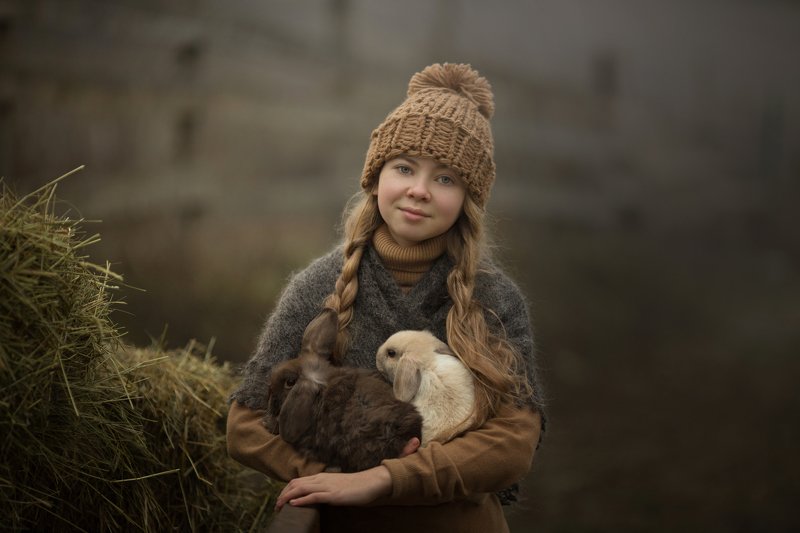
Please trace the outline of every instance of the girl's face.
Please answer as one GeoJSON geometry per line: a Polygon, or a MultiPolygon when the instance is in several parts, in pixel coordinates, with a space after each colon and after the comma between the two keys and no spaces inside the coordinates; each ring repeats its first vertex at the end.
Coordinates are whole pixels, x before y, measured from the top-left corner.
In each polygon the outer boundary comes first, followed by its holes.
{"type": "Polygon", "coordinates": [[[445,233],[457,220],[462,210],[467,188],[454,169],[440,163],[434,159],[402,155],[385,162],[380,172],[378,182],[372,193],[377,196],[379,211],[395,241],[402,246],[410,246],[445,233]]]}

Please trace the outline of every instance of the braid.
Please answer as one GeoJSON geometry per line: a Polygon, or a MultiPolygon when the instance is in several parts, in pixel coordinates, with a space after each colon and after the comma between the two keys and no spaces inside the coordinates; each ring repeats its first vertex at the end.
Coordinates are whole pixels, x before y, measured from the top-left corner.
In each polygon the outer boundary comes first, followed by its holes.
{"type": "Polygon", "coordinates": [[[334,292],[327,297],[324,303],[325,307],[335,310],[338,314],[338,332],[332,360],[336,364],[342,364],[347,349],[348,339],[347,328],[353,316],[353,308],[358,290],[358,270],[365,248],[381,221],[375,196],[368,192],[361,191],[352,198],[345,212],[344,229],[344,243],[343,247],[344,259],[342,271],[335,284],[334,292]]]}
{"type": "Polygon", "coordinates": [[[447,279],[448,291],[453,303],[447,317],[446,327],[448,343],[453,351],[471,371],[477,382],[476,409],[482,420],[493,414],[503,401],[525,402],[531,395],[531,388],[526,378],[521,357],[506,338],[492,333],[489,329],[485,319],[482,306],[473,298],[477,273],[484,247],[483,230],[483,211],[468,195],[464,204],[464,211],[449,235],[448,242],[448,253],[455,263],[447,279]]]}

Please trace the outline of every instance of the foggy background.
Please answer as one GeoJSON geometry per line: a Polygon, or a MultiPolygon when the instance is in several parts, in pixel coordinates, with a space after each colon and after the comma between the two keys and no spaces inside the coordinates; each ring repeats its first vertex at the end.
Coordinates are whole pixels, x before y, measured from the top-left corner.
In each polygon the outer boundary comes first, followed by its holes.
{"type": "Polygon", "coordinates": [[[248,358],[261,324],[290,273],[334,246],[344,201],[356,190],[371,131],[404,97],[409,76],[432,62],[469,62],[494,85],[497,179],[489,205],[497,255],[530,299],[552,424],[524,488],[524,502],[508,513],[514,531],[785,531],[799,526],[800,472],[797,381],[800,363],[800,3],[789,1],[585,0],[543,1],[411,0],[400,2],[356,0],[277,1],[241,0],[0,0],[0,176],[23,194],[81,165],[87,168],[63,182],[57,192],[74,215],[103,222],[85,225],[104,239],[90,250],[93,261],[109,261],[131,287],[121,291],[126,304],[116,316],[131,343],[146,345],[165,330],[169,347],[214,339],[217,358],[239,364],[248,358]]]}

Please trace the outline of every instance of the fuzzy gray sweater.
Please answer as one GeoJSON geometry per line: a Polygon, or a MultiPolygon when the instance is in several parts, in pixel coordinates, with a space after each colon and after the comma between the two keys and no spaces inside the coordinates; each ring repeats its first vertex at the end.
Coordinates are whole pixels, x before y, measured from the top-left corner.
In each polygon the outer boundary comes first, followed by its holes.
{"type": "MultiPolygon", "coordinates": [[[[431,269],[408,293],[404,293],[384,266],[376,250],[370,245],[362,258],[358,274],[359,288],[349,329],[351,342],[344,364],[365,368],[375,368],[375,354],[382,343],[395,332],[408,329],[427,329],[446,343],[445,322],[452,303],[447,291],[446,278],[453,264],[445,254],[435,261],[431,269]]],[[[321,310],[324,299],[331,293],[342,266],[343,257],[341,247],[337,247],[291,278],[264,327],[254,353],[246,365],[242,383],[230,398],[252,409],[266,409],[267,375],[275,364],[296,356],[305,327],[321,310]]],[[[487,323],[494,333],[504,332],[525,360],[527,378],[535,391],[530,403],[533,408],[543,414],[542,394],[536,370],[534,344],[526,299],[513,281],[494,265],[486,264],[477,276],[475,295],[483,307],[487,323]]]]}

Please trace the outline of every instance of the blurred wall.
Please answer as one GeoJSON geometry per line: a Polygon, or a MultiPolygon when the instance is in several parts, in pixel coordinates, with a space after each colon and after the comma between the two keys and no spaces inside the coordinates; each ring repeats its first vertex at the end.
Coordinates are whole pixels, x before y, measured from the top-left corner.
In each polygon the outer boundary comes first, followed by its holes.
{"type": "Polygon", "coordinates": [[[142,345],[165,330],[169,345],[214,339],[217,356],[242,363],[288,275],[334,244],[342,206],[356,188],[370,132],[403,97],[409,76],[434,61],[469,62],[493,83],[497,107],[494,119],[498,176],[490,206],[498,255],[530,297],[551,406],[551,430],[527,487],[525,504],[509,513],[515,531],[590,530],[777,530],[798,524],[791,505],[798,493],[798,460],[792,448],[799,404],[791,377],[800,368],[800,224],[796,206],[800,197],[800,10],[797,2],[609,0],[480,2],[476,0],[383,2],[348,0],[282,1],[0,0],[0,176],[24,193],[84,163],[86,169],[62,182],[58,193],[75,215],[103,221],[86,227],[104,238],[91,252],[96,261],[110,260],[129,285],[118,321],[129,330],[128,341],[142,345]]]}

